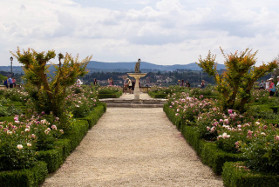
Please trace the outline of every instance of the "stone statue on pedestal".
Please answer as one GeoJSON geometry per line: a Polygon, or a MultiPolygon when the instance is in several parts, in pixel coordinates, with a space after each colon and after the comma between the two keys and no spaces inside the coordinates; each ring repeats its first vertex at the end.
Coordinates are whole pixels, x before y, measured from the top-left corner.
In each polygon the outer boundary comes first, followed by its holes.
{"type": "Polygon", "coordinates": [[[135,73],[140,73],[140,65],[141,59],[138,59],[138,61],[135,66],[135,73]]]}

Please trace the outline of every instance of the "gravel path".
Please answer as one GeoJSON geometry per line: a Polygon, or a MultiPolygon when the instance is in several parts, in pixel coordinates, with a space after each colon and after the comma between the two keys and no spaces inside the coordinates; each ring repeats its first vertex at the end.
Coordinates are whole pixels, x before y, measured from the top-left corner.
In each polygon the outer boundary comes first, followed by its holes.
{"type": "Polygon", "coordinates": [[[195,186],[199,187],[204,186],[224,186],[221,177],[216,177],[208,166],[203,165],[193,150],[185,141],[180,132],[176,130],[175,126],[169,121],[161,108],[108,108],[107,111],[97,124],[91,129],[78,147],[67,159],[60,169],[56,172],[48,177],[42,186],[48,187],[51,186],[87,186],[168,186],[195,186]]]}

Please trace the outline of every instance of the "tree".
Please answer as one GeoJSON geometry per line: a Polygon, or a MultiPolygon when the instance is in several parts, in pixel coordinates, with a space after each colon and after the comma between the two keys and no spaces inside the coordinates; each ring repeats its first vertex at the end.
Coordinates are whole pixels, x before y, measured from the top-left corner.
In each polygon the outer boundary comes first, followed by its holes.
{"type": "Polygon", "coordinates": [[[18,59],[18,61],[24,65],[23,68],[25,73],[24,78],[26,82],[24,86],[29,93],[33,101],[38,112],[42,112],[43,111],[47,113],[52,113],[56,116],[61,117],[65,113],[64,106],[65,101],[67,88],[75,83],[78,77],[85,75],[87,73],[85,69],[87,65],[91,58],[91,56],[86,58],[79,63],[78,56],[74,58],[66,52],[65,58],[61,53],[58,56],[59,64],[55,66],[56,70],[53,76],[47,76],[49,65],[46,64],[52,59],[55,58],[56,54],[54,50],[51,50],[46,53],[42,52],[38,53],[33,49],[23,50],[22,54],[19,47],[15,53],[11,53],[18,59]],[[64,60],[62,64],[62,59],[64,60]]]}
{"type": "Polygon", "coordinates": [[[253,88],[254,84],[258,79],[266,74],[266,73],[271,72],[278,67],[278,62],[279,61],[275,60],[267,64],[263,64],[258,67],[255,66],[256,60],[255,55],[256,57],[257,51],[253,53],[251,52],[253,51],[247,48],[245,51],[232,53],[225,55],[223,50],[221,49],[222,54],[225,58],[225,62],[226,70],[220,76],[216,69],[217,65],[215,61],[217,55],[212,55],[210,51],[205,59],[199,58],[199,63],[197,63],[205,72],[214,77],[217,85],[217,89],[220,95],[221,106],[223,107],[223,110],[230,109],[236,109],[240,111],[240,112],[244,112],[245,103],[246,104],[250,101],[251,95],[251,91],[253,88]]]}

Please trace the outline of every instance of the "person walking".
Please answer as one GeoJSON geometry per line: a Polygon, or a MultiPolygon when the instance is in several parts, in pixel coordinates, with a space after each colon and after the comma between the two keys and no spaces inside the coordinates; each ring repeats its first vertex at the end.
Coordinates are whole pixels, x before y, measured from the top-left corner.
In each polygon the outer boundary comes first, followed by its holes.
{"type": "Polygon", "coordinates": [[[269,90],[270,96],[274,96],[274,95],[276,91],[275,85],[273,81],[273,78],[270,78],[269,81],[270,82],[269,85],[269,90]]]}
{"type": "Polygon", "coordinates": [[[98,79],[94,78],[93,85],[96,86],[97,86],[98,82],[97,84],[97,80],[98,79]]]}
{"type": "Polygon", "coordinates": [[[190,88],[190,83],[187,81],[186,80],[185,86],[189,88],[190,88]]]}
{"type": "Polygon", "coordinates": [[[13,88],[17,87],[16,86],[16,80],[14,76],[12,79],[13,84],[13,88]]]}
{"type": "Polygon", "coordinates": [[[202,80],[201,84],[201,88],[205,88],[205,80],[202,80]]]}
{"type": "Polygon", "coordinates": [[[13,82],[11,77],[8,78],[8,83],[10,88],[13,88],[13,82]]]}
{"type": "Polygon", "coordinates": [[[131,80],[128,78],[128,83],[129,91],[130,95],[132,93],[132,89],[133,85],[131,80]]]}

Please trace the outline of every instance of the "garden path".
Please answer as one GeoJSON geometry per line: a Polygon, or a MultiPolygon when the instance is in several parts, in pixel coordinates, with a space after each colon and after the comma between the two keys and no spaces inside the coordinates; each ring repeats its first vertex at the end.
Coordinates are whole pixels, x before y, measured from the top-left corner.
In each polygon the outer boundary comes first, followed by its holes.
{"type": "MultiPolygon", "coordinates": [[[[222,178],[214,175],[210,168],[202,164],[195,152],[185,141],[181,134],[167,118],[162,108],[107,108],[107,111],[95,126],[90,130],[81,143],[71,155],[66,160],[59,170],[48,177],[43,185],[45,187],[56,186],[116,186],[196,186],[200,187],[205,186],[223,186],[222,178]]],[[[125,93],[122,97],[126,98],[133,96],[125,93]]],[[[148,98],[147,94],[143,94],[140,98],[148,98]]]]}

